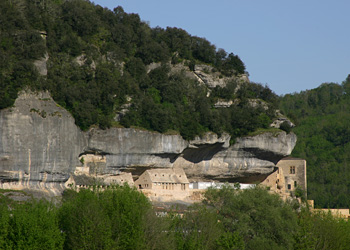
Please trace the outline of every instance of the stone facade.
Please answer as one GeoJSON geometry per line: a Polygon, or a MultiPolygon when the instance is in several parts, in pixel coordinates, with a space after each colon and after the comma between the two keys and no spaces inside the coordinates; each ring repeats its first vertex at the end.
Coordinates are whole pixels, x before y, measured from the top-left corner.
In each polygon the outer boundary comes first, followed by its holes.
{"type": "Polygon", "coordinates": [[[298,187],[299,188],[305,191],[306,194],[307,188],[306,161],[307,160],[297,158],[287,157],[280,160],[277,164],[274,172],[267,177],[261,184],[268,186],[270,190],[280,195],[281,197],[286,198],[294,195],[294,193],[298,187]]]}
{"type": "Polygon", "coordinates": [[[169,169],[154,169],[146,170],[135,182],[135,186],[147,196],[152,201],[161,201],[182,200],[186,200],[190,195],[189,182],[183,169],[179,168],[173,168],[169,169]]]}

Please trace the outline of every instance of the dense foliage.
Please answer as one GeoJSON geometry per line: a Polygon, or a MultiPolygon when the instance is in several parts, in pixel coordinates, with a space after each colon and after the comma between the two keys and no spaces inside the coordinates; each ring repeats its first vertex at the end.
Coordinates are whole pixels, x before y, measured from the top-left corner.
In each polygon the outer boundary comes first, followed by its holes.
{"type": "Polygon", "coordinates": [[[350,163],[349,159],[350,143],[350,115],[349,111],[350,105],[350,76],[341,85],[333,83],[326,83],[315,89],[305,91],[298,93],[285,95],[281,101],[281,110],[289,117],[293,119],[297,126],[293,131],[298,135],[298,142],[292,154],[293,156],[303,158],[307,160],[308,168],[308,199],[314,199],[316,207],[343,208],[350,208],[350,163]]]}
{"type": "Polygon", "coordinates": [[[133,188],[126,186],[116,186],[110,189],[103,191],[97,189],[76,191],[68,190],[64,193],[61,203],[56,205],[46,201],[15,202],[1,194],[0,199],[0,249],[7,249],[160,249],[179,250],[244,249],[348,249],[349,244],[350,224],[344,220],[335,218],[326,213],[311,212],[308,208],[296,202],[285,203],[276,195],[270,194],[267,190],[259,188],[244,190],[239,190],[226,186],[219,190],[212,189],[206,192],[206,198],[203,202],[184,209],[179,207],[168,210],[168,215],[156,216],[155,211],[145,196],[133,188]]]}
{"type": "Polygon", "coordinates": [[[0,109],[13,105],[19,91],[27,86],[35,90],[49,90],[55,101],[72,113],[78,126],[84,130],[88,129],[92,124],[105,128],[112,126],[117,111],[122,109],[123,104],[130,104],[130,112],[120,120],[120,124],[126,127],[137,126],[161,132],[172,130],[178,131],[187,139],[208,130],[218,133],[226,131],[236,137],[260,127],[266,127],[273,115],[272,109],[254,109],[247,102],[247,98],[261,98],[276,107],[276,96],[268,87],[257,84],[245,84],[238,93],[234,92],[237,83],[233,81],[231,85],[225,88],[216,88],[208,98],[208,88],[188,78],[181,72],[170,74],[169,61],[173,65],[184,62],[192,71],[197,63],[209,65],[223,76],[231,76],[244,73],[246,68],[239,57],[222,49],[218,49],[206,39],[192,36],[180,28],[151,28],[136,14],[126,14],[120,5],[112,11],[84,0],[65,1],[61,0],[5,0],[0,2],[0,109]],[[240,100],[240,104],[228,109],[213,109],[213,105],[218,98],[240,100]],[[44,56],[48,56],[46,77],[39,75],[32,62],[43,60],[44,56]],[[159,63],[164,65],[148,72],[146,66],[152,63],[159,63]]]}

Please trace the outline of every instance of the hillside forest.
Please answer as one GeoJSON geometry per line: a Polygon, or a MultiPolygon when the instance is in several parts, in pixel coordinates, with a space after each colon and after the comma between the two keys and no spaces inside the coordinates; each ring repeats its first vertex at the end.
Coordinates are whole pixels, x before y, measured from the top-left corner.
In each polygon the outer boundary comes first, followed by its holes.
{"type": "Polygon", "coordinates": [[[315,200],[315,206],[322,208],[350,208],[350,139],[350,75],[341,84],[331,83],[325,83],[314,89],[286,95],[281,98],[280,107],[283,112],[295,122],[296,126],[293,130],[297,135],[298,141],[292,155],[307,160],[308,198],[315,200]]]}
{"type": "Polygon", "coordinates": [[[204,250],[216,249],[220,250],[293,249],[330,249],[347,250],[350,244],[350,224],[343,219],[336,218],[326,213],[311,212],[305,204],[301,205],[297,202],[283,202],[277,194],[271,194],[265,189],[260,188],[240,190],[226,185],[221,189],[210,189],[206,192],[204,201],[191,207],[170,207],[160,212],[155,210],[145,196],[134,188],[127,186],[114,186],[102,191],[96,187],[92,190],[84,189],[78,192],[69,189],[65,191],[61,201],[51,202],[44,200],[32,200],[16,202],[4,190],[0,195],[0,249],[69,249],[80,250],[115,249],[204,250]]]}
{"type": "Polygon", "coordinates": [[[342,208],[350,206],[350,168],[349,164],[350,133],[349,129],[350,81],[349,76],[342,84],[326,83],[315,89],[278,97],[268,86],[257,83],[243,83],[238,80],[241,74],[247,74],[245,66],[239,56],[216,47],[204,38],[193,36],[181,28],[169,27],[165,29],[158,27],[152,28],[136,14],[128,14],[120,6],[110,10],[83,0],[1,0],[0,5],[0,109],[12,106],[19,91],[28,88],[35,90],[48,90],[57,103],[68,110],[74,117],[77,125],[84,131],[95,125],[104,129],[112,126],[135,127],[166,133],[180,133],[186,140],[207,131],[212,131],[218,134],[227,132],[234,138],[245,135],[260,128],[266,129],[275,117],[277,107],[297,125],[292,131],[298,135],[298,142],[292,156],[306,159],[308,167],[308,198],[315,200],[316,207],[342,208]],[[192,72],[198,64],[210,65],[215,73],[219,73],[221,77],[232,77],[231,81],[224,87],[209,88],[186,76],[185,72],[172,73],[171,67],[183,65],[192,72]],[[33,63],[47,59],[47,75],[41,75],[33,63]],[[214,104],[219,100],[235,100],[235,104],[227,108],[214,108],[214,104]],[[250,99],[262,99],[268,108],[251,106],[250,99]],[[116,115],[127,104],[129,111],[118,120],[115,119],[116,115]],[[151,63],[159,63],[159,67],[148,70],[151,63]]]}
{"type": "Polygon", "coordinates": [[[12,106],[19,90],[27,88],[34,90],[48,90],[57,103],[71,112],[78,126],[84,131],[95,125],[104,129],[112,126],[137,127],[160,132],[180,133],[187,140],[208,130],[220,134],[225,131],[235,137],[246,134],[259,128],[267,128],[274,116],[278,97],[266,86],[256,83],[242,84],[234,77],[245,73],[245,65],[237,55],[218,49],[204,38],[192,36],[180,28],[152,28],[136,14],[125,13],[122,7],[116,7],[113,11],[83,0],[66,1],[62,0],[18,0],[14,1],[4,0],[0,2],[0,109],[12,106]],[[231,82],[225,87],[210,89],[196,80],[188,78],[183,71],[171,73],[169,68],[182,64],[192,72],[197,64],[204,64],[212,67],[213,72],[219,73],[221,77],[233,77],[231,82]],[[219,99],[225,100],[238,99],[237,104],[225,109],[216,109],[212,106],[219,99]],[[248,98],[258,98],[266,101],[270,109],[254,108],[248,102],[248,98]],[[47,75],[41,76],[32,63],[37,61],[47,59],[47,75]],[[118,120],[113,118],[127,104],[129,111],[118,120]],[[148,71],[148,66],[158,62],[161,66],[148,71]],[[239,83],[243,86],[235,92],[239,83]]]}

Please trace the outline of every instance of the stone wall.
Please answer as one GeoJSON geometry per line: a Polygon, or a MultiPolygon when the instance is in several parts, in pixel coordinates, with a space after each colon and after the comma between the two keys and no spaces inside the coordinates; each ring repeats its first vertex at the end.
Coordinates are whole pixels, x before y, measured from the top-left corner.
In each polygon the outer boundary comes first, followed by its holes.
{"type": "Polygon", "coordinates": [[[279,161],[273,173],[270,174],[261,184],[269,187],[272,192],[279,194],[282,198],[286,198],[294,196],[296,191],[297,187],[307,192],[307,184],[306,161],[303,159],[288,157],[279,161]]]}

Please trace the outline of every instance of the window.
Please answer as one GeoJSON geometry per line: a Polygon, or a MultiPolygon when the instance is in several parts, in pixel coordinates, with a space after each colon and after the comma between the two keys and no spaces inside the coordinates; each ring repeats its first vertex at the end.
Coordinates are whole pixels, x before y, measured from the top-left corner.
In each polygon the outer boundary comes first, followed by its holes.
{"type": "Polygon", "coordinates": [[[288,184],[288,190],[291,190],[291,184],[288,184]]]}
{"type": "Polygon", "coordinates": [[[290,174],[295,174],[295,166],[290,166],[290,174]]]}
{"type": "Polygon", "coordinates": [[[297,181],[294,181],[294,186],[296,189],[297,185],[297,181]]]}

